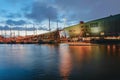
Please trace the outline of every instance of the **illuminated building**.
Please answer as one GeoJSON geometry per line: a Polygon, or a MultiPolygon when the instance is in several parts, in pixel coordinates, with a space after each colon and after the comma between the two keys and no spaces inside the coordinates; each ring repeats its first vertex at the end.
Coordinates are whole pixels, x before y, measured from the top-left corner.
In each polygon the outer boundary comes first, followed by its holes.
{"type": "Polygon", "coordinates": [[[90,32],[91,36],[104,36],[102,35],[107,36],[120,36],[120,14],[116,15],[112,16],[112,15],[108,17],[103,18],[91,21],[85,23],[89,29],[89,34],[90,32]]]}
{"type": "Polygon", "coordinates": [[[93,38],[97,38],[112,39],[120,39],[120,14],[116,15],[113,15],[103,18],[95,20],[89,21],[84,23],[71,26],[70,27],[64,28],[64,31],[68,33],[69,34],[69,38],[75,38],[79,39],[80,37],[85,38],[85,37],[89,38],[87,37],[93,38]]]}

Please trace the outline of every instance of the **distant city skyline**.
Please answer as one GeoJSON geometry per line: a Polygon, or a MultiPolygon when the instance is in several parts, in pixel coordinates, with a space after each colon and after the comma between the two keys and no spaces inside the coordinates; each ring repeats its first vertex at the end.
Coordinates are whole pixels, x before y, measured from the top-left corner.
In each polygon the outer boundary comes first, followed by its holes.
{"type": "Polygon", "coordinates": [[[110,15],[120,14],[120,4],[119,6],[120,0],[0,0],[0,6],[1,4],[0,11],[0,29],[4,28],[2,27],[6,28],[5,26],[13,25],[18,27],[19,26],[24,28],[24,25],[31,24],[38,24],[42,26],[38,26],[36,27],[43,30],[47,30],[49,25],[48,23],[50,17],[51,23],[51,29],[56,29],[57,24],[56,24],[58,20],[58,22],[59,26],[57,27],[61,28],[76,24],[80,22],[81,21],[88,21],[101,18],[106,17],[110,15]],[[66,24],[64,21],[66,18],[66,24]]]}

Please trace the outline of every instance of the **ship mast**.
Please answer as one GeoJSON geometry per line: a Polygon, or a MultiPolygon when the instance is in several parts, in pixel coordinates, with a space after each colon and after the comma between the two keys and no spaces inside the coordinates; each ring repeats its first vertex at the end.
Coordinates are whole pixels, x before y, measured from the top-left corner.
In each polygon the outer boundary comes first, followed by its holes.
{"type": "Polygon", "coordinates": [[[35,24],[33,24],[33,35],[35,35],[35,24]]]}
{"type": "Polygon", "coordinates": [[[20,32],[18,28],[18,36],[20,36],[20,32]]]}
{"type": "Polygon", "coordinates": [[[11,26],[10,24],[9,28],[10,26],[10,39],[12,37],[11,26]]]}
{"type": "Polygon", "coordinates": [[[2,28],[0,29],[1,33],[1,37],[3,35],[2,28]]]}
{"type": "Polygon", "coordinates": [[[50,26],[50,17],[49,20],[49,31],[51,31],[50,26]]]}
{"type": "Polygon", "coordinates": [[[25,25],[25,36],[27,36],[27,25],[25,25]]]}

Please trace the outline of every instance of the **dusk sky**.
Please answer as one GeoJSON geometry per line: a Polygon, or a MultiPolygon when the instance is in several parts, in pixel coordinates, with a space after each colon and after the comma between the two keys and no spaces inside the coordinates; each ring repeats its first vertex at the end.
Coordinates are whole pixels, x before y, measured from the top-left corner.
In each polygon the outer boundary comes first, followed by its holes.
{"type": "Polygon", "coordinates": [[[55,28],[57,19],[59,22],[59,27],[64,27],[64,19],[66,19],[66,26],[73,25],[79,23],[79,21],[88,21],[105,17],[112,15],[119,14],[120,12],[120,0],[0,0],[0,22],[1,24],[10,25],[16,25],[33,24],[38,24],[42,25],[38,27],[47,27],[48,25],[48,18],[52,19],[51,20],[51,25],[54,29],[55,28]]]}

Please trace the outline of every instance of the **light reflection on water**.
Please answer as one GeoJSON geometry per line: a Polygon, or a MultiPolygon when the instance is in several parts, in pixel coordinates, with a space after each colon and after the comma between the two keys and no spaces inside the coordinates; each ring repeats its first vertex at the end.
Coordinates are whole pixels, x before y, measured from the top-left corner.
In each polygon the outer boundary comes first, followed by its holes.
{"type": "Polygon", "coordinates": [[[69,47],[67,44],[66,46],[60,45],[59,49],[60,55],[60,65],[59,63],[60,67],[60,74],[62,78],[63,76],[63,80],[68,80],[68,78],[71,72],[72,66],[73,65],[71,60],[70,49],[69,51],[69,47]]]}
{"type": "Polygon", "coordinates": [[[23,45],[13,45],[1,44],[0,47],[0,80],[81,80],[79,79],[85,80],[112,79],[110,80],[120,79],[119,77],[120,69],[119,70],[120,64],[120,45],[109,45],[83,46],[70,46],[66,44],[54,45],[47,45],[49,44],[43,45],[33,45],[35,44],[23,45]]]}

